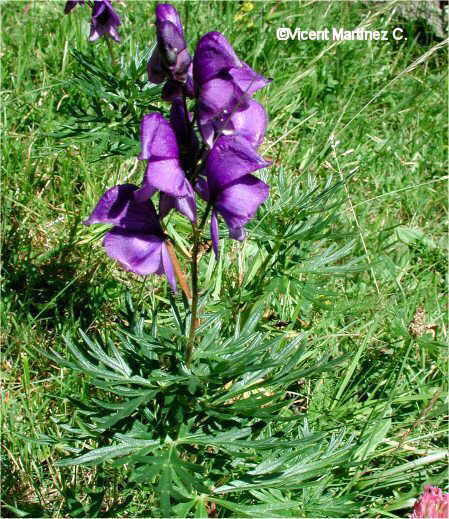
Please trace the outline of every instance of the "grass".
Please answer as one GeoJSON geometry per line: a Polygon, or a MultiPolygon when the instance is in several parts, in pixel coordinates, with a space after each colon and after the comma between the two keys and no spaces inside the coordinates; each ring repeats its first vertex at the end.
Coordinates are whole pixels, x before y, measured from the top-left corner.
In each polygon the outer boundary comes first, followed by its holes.
{"type": "MultiPolygon", "coordinates": [[[[359,452],[362,461],[340,492],[354,495],[358,516],[404,517],[426,481],[446,487],[447,440],[446,361],[446,213],[447,147],[446,50],[429,33],[409,23],[406,42],[285,42],[275,39],[276,27],[355,27],[362,23],[373,28],[395,27],[391,6],[369,10],[365,2],[259,2],[248,13],[244,4],[231,2],[186,2],[179,8],[191,43],[208,30],[222,30],[248,63],[275,80],[259,97],[269,110],[270,125],[263,153],[275,162],[266,175],[276,197],[282,197],[282,179],[305,189],[309,175],[322,186],[331,175],[337,180],[351,172],[332,240],[339,248],[353,239],[354,246],[346,259],[359,258],[367,268],[342,275],[309,273],[305,264],[300,276],[314,285],[314,294],[292,292],[276,286],[266,300],[266,320],[292,331],[308,330],[318,351],[347,355],[349,359],[328,378],[301,381],[299,405],[310,424],[357,435],[364,431],[373,435],[369,452],[359,452]]],[[[78,329],[103,331],[115,328],[127,291],[146,308],[145,293],[159,287],[157,278],[143,282],[121,271],[105,257],[94,233],[80,225],[105,187],[140,172],[133,158],[109,157],[98,161],[98,143],[65,141],[48,136],[65,122],[65,104],[71,95],[70,81],[76,65],[69,50],[87,50],[87,13],[78,7],[70,17],[62,17],[63,2],[2,2],[3,235],[2,476],[3,516],[57,516],[65,513],[74,516],[94,477],[91,469],[61,470],[54,463],[66,453],[62,448],[32,442],[41,434],[57,434],[56,423],[72,412],[68,398],[88,393],[87,380],[35,354],[35,346],[67,354],[62,334],[76,334],[78,329]]],[[[152,44],[152,3],[135,2],[117,8],[123,15],[123,53],[152,44]]],[[[252,265],[251,241],[241,247],[228,241],[226,249],[238,259],[237,266],[223,271],[220,286],[214,290],[215,305],[229,304],[224,288],[231,285],[236,268],[246,273],[252,265]]],[[[122,516],[150,515],[151,496],[138,490],[130,494],[122,516]]],[[[121,491],[124,476],[112,473],[106,503],[128,498],[121,491]]],[[[95,49],[106,56],[106,46],[100,42],[95,49]]]]}

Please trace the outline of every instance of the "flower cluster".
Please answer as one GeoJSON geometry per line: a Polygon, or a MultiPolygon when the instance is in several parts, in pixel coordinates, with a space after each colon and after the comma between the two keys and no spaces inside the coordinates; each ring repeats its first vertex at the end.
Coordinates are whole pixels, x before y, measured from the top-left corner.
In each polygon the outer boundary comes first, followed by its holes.
{"type": "Polygon", "coordinates": [[[238,58],[231,45],[220,32],[209,32],[199,39],[193,59],[189,53],[179,15],[171,4],[159,4],[156,8],[157,44],[148,63],[148,75],[150,82],[162,85],[162,98],[171,104],[169,121],[159,113],[146,114],[143,118],[140,129],[141,152],[138,158],[147,163],[141,187],[128,184],[114,187],[103,195],[86,224],[107,223],[115,227],[105,236],[104,245],[109,256],[117,260],[127,269],[138,274],[165,273],[171,285],[175,287],[174,272],[166,247],[168,239],[163,230],[163,218],[172,210],[178,211],[191,221],[194,235],[198,236],[210,215],[210,232],[213,248],[217,257],[219,248],[219,232],[218,219],[222,217],[228,228],[231,239],[243,240],[245,236],[245,224],[254,217],[258,208],[268,198],[269,186],[255,176],[253,172],[270,165],[256,152],[264,137],[267,124],[267,116],[264,107],[252,98],[253,94],[267,84],[269,80],[255,72],[250,66],[238,58]],[[206,202],[204,216],[197,220],[197,195],[206,202]],[[159,196],[158,214],[151,199],[157,192],[159,196]]]}
{"type": "Polygon", "coordinates": [[[414,506],[413,511],[410,517],[411,519],[438,518],[449,518],[449,493],[443,493],[441,489],[427,484],[424,488],[424,492],[420,498],[416,502],[414,506]]]}
{"type": "MultiPolygon", "coordinates": [[[[112,7],[110,0],[95,0],[92,2],[88,2],[92,9],[90,34],[89,39],[91,41],[96,41],[102,36],[109,37],[118,42],[120,41],[120,37],[117,28],[121,23],[120,17],[112,7]]],[[[68,0],[65,5],[65,14],[69,13],[78,5],[84,5],[86,0],[68,0]]]]}

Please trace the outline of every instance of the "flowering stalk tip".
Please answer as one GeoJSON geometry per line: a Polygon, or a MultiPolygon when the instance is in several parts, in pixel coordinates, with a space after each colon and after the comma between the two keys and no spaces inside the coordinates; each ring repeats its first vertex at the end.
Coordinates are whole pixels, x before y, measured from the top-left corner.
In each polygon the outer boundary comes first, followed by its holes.
{"type": "MultiPolygon", "coordinates": [[[[199,39],[193,59],[189,53],[181,20],[175,8],[169,4],[159,4],[156,8],[156,44],[147,66],[150,83],[162,84],[162,98],[171,104],[169,120],[160,113],[150,113],[143,116],[140,127],[140,153],[138,158],[146,164],[141,187],[130,184],[117,185],[104,193],[85,225],[104,223],[112,225],[103,242],[107,254],[128,270],[140,275],[165,274],[173,290],[177,280],[191,305],[190,328],[186,351],[186,366],[190,364],[194,349],[195,333],[199,323],[199,262],[204,230],[208,221],[214,254],[219,256],[220,218],[225,222],[231,239],[242,240],[246,237],[245,227],[269,195],[269,186],[256,176],[257,171],[270,165],[257,151],[264,138],[268,120],[265,108],[253,98],[254,93],[268,84],[270,80],[259,74],[238,57],[228,40],[220,32],[210,32],[199,39]],[[180,213],[190,221],[192,242],[190,258],[191,284],[190,289],[163,222],[173,212],[180,213]],[[202,216],[198,219],[198,198],[206,202],[202,216]]],[[[120,23],[108,0],[94,2],[91,32],[91,41],[103,35],[118,39],[116,28],[120,23]]]]}

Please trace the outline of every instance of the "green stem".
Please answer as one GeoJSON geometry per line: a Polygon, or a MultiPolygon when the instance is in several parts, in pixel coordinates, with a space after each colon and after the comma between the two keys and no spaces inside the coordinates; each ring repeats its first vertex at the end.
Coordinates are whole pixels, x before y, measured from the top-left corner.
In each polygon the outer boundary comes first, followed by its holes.
{"type": "Polygon", "coordinates": [[[193,247],[191,265],[191,274],[192,278],[191,289],[192,294],[191,305],[191,320],[189,336],[186,351],[186,364],[188,368],[191,362],[195,343],[195,333],[199,324],[198,313],[198,301],[199,297],[198,282],[198,259],[202,232],[212,205],[209,202],[199,226],[196,225],[196,223],[192,223],[193,240],[193,247]]]}
{"type": "Polygon", "coordinates": [[[193,247],[191,267],[192,284],[191,288],[192,290],[191,313],[191,322],[188,342],[186,352],[186,364],[188,368],[191,362],[195,340],[195,333],[198,323],[197,324],[198,304],[198,261],[199,243],[200,243],[198,230],[195,224],[192,223],[192,227],[194,243],[193,247]]]}
{"type": "Polygon", "coordinates": [[[112,64],[115,65],[117,64],[116,58],[114,52],[112,43],[110,38],[106,37],[105,37],[108,49],[111,59],[112,64]]]}

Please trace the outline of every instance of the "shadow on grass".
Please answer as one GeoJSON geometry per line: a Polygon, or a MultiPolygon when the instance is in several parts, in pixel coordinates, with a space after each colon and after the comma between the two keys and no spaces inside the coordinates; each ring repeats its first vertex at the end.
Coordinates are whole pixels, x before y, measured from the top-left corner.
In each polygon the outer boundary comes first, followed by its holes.
{"type": "Polygon", "coordinates": [[[16,320],[31,319],[47,330],[58,328],[65,323],[76,323],[76,325],[87,329],[104,308],[104,304],[108,302],[111,291],[116,292],[120,285],[114,280],[105,280],[100,283],[92,283],[93,277],[99,266],[97,263],[87,269],[82,259],[75,257],[71,248],[66,248],[56,256],[43,263],[25,261],[16,263],[9,268],[4,269],[3,295],[9,306],[8,311],[16,320]]]}

